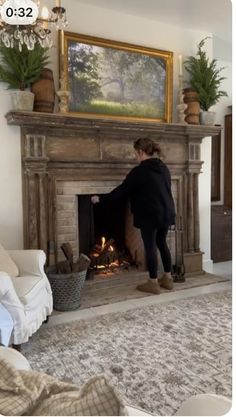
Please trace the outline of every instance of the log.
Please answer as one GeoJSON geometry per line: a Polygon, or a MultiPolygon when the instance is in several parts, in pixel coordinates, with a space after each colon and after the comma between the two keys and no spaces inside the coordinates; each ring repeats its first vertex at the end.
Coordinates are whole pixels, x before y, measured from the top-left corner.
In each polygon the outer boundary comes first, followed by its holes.
{"type": "Polygon", "coordinates": [[[75,272],[80,272],[85,270],[88,269],[89,266],[91,262],[90,258],[84,254],[80,254],[79,258],[76,262],[72,264],[72,271],[75,272]]]}
{"type": "Polygon", "coordinates": [[[72,271],[71,267],[71,263],[67,260],[66,261],[58,262],[56,265],[56,272],[59,274],[64,274],[71,273],[72,271]]]}
{"type": "Polygon", "coordinates": [[[66,258],[69,262],[73,262],[73,250],[71,245],[68,241],[67,243],[63,243],[61,246],[61,248],[66,258]]]}
{"type": "Polygon", "coordinates": [[[63,243],[61,246],[61,248],[70,266],[70,272],[74,271],[73,270],[73,250],[71,245],[68,241],[67,243],[63,243]]]}
{"type": "Polygon", "coordinates": [[[102,252],[96,259],[96,263],[99,265],[108,265],[113,262],[118,258],[117,252],[115,251],[110,252],[107,247],[107,250],[102,252]]]}

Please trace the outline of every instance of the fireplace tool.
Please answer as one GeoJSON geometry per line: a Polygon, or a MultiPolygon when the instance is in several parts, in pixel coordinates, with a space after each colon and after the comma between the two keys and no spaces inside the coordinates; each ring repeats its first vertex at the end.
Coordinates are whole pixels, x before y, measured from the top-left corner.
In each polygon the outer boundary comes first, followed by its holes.
{"type": "Polygon", "coordinates": [[[175,239],[175,263],[173,266],[173,281],[176,282],[185,282],[185,274],[184,255],[183,236],[182,217],[180,217],[179,226],[175,225],[170,229],[174,231],[175,239]]]}

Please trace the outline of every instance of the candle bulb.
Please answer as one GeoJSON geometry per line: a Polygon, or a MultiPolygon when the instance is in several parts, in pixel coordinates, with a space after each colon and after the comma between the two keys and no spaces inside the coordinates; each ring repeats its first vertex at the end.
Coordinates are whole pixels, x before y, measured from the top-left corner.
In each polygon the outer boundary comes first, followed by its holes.
{"type": "Polygon", "coordinates": [[[56,0],[56,7],[61,7],[61,0],[56,0]]]}
{"type": "Polygon", "coordinates": [[[61,55],[63,56],[65,51],[64,46],[64,30],[61,30],[61,55]]]}
{"type": "Polygon", "coordinates": [[[179,55],[179,75],[182,76],[183,75],[182,66],[182,55],[179,55]]]}
{"type": "Polygon", "coordinates": [[[43,27],[46,31],[48,28],[48,21],[47,21],[49,18],[49,12],[47,7],[45,6],[43,6],[41,14],[42,19],[46,20],[43,23],[43,27]]]}

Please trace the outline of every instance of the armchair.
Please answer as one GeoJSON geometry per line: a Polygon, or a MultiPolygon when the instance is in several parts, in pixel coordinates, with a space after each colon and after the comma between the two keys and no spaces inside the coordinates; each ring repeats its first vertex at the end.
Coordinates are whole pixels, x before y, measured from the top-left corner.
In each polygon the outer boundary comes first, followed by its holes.
{"type": "MultiPolygon", "coordinates": [[[[51,288],[44,270],[44,266],[46,258],[45,253],[41,250],[16,250],[6,251],[0,246],[1,253],[0,260],[0,303],[11,316],[13,323],[13,329],[11,335],[10,343],[17,345],[28,341],[29,337],[35,332],[47,318],[51,314],[53,305],[51,288]],[[7,261],[9,261],[9,257],[15,267],[14,273],[11,274],[11,267],[9,271],[7,262],[5,262],[4,255],[6,256],[7,261]]],[[[0,329],[2,319],[0,314],[0,329]]],[[[0,338],[0,343],[3,343],[0,338]]]]}

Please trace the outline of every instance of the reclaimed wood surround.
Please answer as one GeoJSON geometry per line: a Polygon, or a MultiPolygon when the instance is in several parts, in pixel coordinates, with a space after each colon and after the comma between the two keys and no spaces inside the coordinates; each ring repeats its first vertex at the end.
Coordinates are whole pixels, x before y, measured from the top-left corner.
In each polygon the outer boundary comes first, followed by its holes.
{"type": "Polygon", "coordinates": [[[158,123],[143,121],[117,120],[100,118],[85,118],[68,115],[31,112],[11,112],[6,113],[6,118],[9,125],[17,125],[21,127],[24,226],[24,242],[25,248],[41,248],[48,254],[48,242],[54,242],[51,247],[49,263],[55,262],[58,256],[59,236],[64,230],[64,241],[71,241],[76,246],[76,232],[77,222],[71,217],[70,204],[76,207],[75,196],[78,184],[90,184],[90,192],[96,191],[95,183],[103,184],[107,190],[116,184],[121,182],[127,173],[135,164],[133,149],[133,141],[139,137],[148,136],[161,144],[165,156],[165,160],[171,172],[173,187],[178,218],[181,216],[184,230],[184,253],[186,272],[191,275],[202,271],[202,253],[199,244],[199,209],[198,182],[203,162],[200,151],[200,145],[203,138],[217,135],[222,128],[218,126],[186,125],[170,123],[158,123]],[[68,209],[68,215],[63,219],[60,215],[60,207],[63,203],[68,209]],[[68,188],[75,190],[69,196],[65,193],[68,188]]]}

